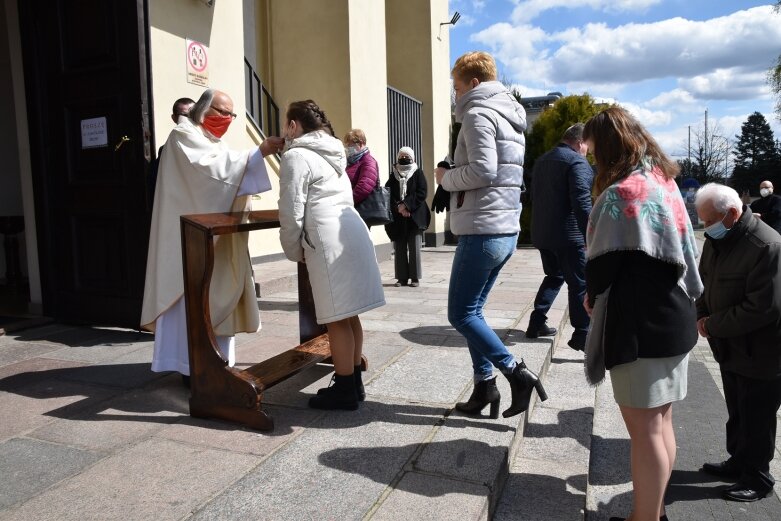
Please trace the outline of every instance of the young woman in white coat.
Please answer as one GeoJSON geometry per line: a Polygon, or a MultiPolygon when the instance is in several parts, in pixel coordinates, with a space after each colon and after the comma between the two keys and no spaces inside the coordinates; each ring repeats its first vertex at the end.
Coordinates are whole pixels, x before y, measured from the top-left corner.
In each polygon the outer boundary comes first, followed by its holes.
{"type": "Polygon", "coordinates": [[[363,336],[359,314],[385,304],[380,273],[373,244],[366,226],[354,207],[351,182],[345,171],[347,165],[343,143],[334,137],[333,128],[323,112],[312,99],[291,103],[287,109],[284,135],[286,143],[281,162],[279,211],[281,244],[288,260],[306,263],[312,286],[317,323],[327,325],[335,373],[333,386],[320,390],[309,402],[310,407],[321,409],[338,409],[355,410],[365,397],[360,370],[363,336]]]}

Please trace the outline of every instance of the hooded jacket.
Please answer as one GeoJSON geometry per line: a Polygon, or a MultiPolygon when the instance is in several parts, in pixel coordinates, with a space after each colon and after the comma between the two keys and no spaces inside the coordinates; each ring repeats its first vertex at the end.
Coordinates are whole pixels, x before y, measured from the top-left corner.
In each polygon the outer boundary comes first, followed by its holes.
{"type": "Polygon", "coordinates": [[[298,262],[306,262],[313,293],[317,323],[324,324],[354,316],[384,304],[384,295],[374,247],[365,224],[353,207],[352,185],[345,171],[346,159],[342,143],[323,131],[314,131],[296,138],[282,157],[280,172],[280,188],[279,211],[281,244],[288,259],[298,262]]]}
{"type": "Polygon", "coordinates": [[[755,217],[750,209],[744,205],[741,217],[722,239],[714,240],[707,236],[700,263],[700,272],[705,288],[703,294],[697,301],[697,318],[709,317],[705,323],[709,344],[722,369],[752,378],[767,379],[781,377],[781,236],[769,226],[755,217]]]}
{"type": "Polygon", "coordinates": [[[520,229],[519,221],[521,210],[520,198],[523,185],[523,168],[525,145],[526,114],[523,108],[499,81],[482,82],[464,95],[456,102],[455,118],[461,125],[454,156],[455,167],[448,171],[443,178],[442,186],[451,193],[450,212],[450,230],[457,235],[492,234],[504,234],[517,233],[520,229]]]}

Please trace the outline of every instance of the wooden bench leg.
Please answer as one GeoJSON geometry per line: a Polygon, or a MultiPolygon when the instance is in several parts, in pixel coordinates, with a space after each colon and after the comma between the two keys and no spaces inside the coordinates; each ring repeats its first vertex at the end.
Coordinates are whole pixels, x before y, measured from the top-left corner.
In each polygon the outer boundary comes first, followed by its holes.
{"type": "Polygon", "coordinates": [[[272,430],[274,426],[273,420],[269,414],[261,409],[262,392],[239,371],[231,368],[225,368],[222,374],[212,372],[202,375],[201,379],[210,381],[201,382],[196,379],[191,380],[190,414],[194,417],[219,419],[242,424],[254,429],[265,431],[272,430]],[[215,379],[221,380],[216,383],[215,379]]]}

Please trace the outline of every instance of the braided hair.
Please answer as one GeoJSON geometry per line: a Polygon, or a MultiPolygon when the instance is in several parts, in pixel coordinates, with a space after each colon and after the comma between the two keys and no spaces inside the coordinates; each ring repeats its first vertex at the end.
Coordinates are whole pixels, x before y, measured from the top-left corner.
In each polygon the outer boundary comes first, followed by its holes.
{"type": "Polygon", "coordinates": [[[290,104],[286,113],[288,121],[296,121],[300,123],[304,132],[307,133],[319,130],[326,130],[332,136],[336,136],[331,124],[324,112],[313,100],[309,100],[297,101],[290,104]]]}

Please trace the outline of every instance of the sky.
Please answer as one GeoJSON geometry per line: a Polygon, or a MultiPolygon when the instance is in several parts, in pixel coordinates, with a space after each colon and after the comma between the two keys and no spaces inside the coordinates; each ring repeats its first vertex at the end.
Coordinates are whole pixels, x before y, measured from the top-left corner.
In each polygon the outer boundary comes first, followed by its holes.
{"type": "Polygon", "coordinates": [[[710,133],[717,124],[722,135],[733,143],[748,115],[756,111],[765,115],[777,139],[781,139],[781,124],[773,113],[774,100],[766,80],[767,71],[781,53],[781,13],[774,13],[770,2],[725,0],[450,0],[450,11],[460,11],[462,17],[450,30],[451,65],[462,53],[474,50],[486,50],[496,57],[500,77],[518,88],[524,96],[536,96],[558,91],[565,95],[587,93],[596,98],[616,102],[633,112],[669,154],[678,157],[686,156],[688,128],[702,132],[706,108],[710,133]]]}

